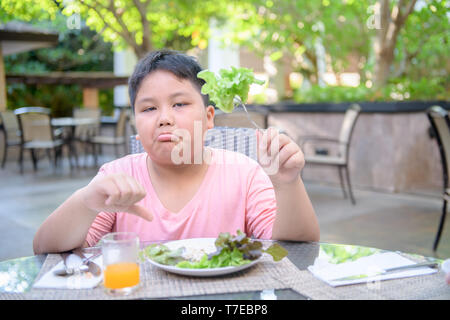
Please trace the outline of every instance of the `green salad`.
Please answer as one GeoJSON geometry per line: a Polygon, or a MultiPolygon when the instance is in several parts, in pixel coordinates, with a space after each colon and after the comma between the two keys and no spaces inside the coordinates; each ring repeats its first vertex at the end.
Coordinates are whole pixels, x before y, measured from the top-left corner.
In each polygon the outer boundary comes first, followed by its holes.
{"type": "Polygon", "coordinates": [[[235,97],[239,97],[240,101],[244,104],[247,102],[250,85],[254,83],[262,85],[265,81],[256,79],[251,69],[231,67],[231,69],[221,69],[218,74],[208,70],[204,70],[198,73],[197,77],[203,79],[206,83],[203,85],[201,90],[202,94],[208,94],[210,99],[214,102],[219,109],[227,113],[231,113],[234,109],[234,101],[235,97]]]}
{"type": "Polygon", "coordinates": [[[229,233],[220,233],[215,242],[216,251],[208,254],[204,253],[199,260],[193,259],[188,259],[183,255],[186,248],[182,247],[172,250],[163,244],[152,244],[141,250],[140,254],[142,259],[147,258],[161,264],[175,266],[181,268],[191,268],[195,269],[208,268],[215,268],[244,265],[249,263],[254,260],[258,259],[264,252],[272,256],[274,261],[278,261],[284,258],[289,253],[282,246],[276,243],[272,244],[269,248],[263,249],[262,242],[248,237],[239,229],[234,237],[229,233]]]}

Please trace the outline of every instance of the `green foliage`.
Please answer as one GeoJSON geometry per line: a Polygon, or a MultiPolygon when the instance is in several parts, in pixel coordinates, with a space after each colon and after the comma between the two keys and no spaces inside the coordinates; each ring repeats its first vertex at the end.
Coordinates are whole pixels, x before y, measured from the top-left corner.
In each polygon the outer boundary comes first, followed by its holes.
{"type": "Polygon", "coordinates": [[[335,86],[331,86],[321,87],[317,85],[313,85],[310,89],[306,90],[298,89],[294,91],[293,100],[299,103],[329,102],[336,102],[334,103],[345,102],[371,101],[372,91],[364,86],[353,87],[335,86]]]}
{"type": "Polygon", "coordinates": [[[46,107],[51,109],[52,116],[57,117],[71,116],[73,108],[82,105],[82,92],[80,87],[75,85],[36,85],[38,86],[19,84],[12,84],[7,86],[7,103],[9,109],[14,109],[26,106],[37,106],[46,107]]]}
{"type": "MultiPolygon", "coordinates": [[[[67,17],[57,12],[52,20],[36,21],[31,24],[37,27],[58,31],[59,35],[59,43],[53,48],[44,48],[27,52],[5,56],[4,60],[6,73],[29,74],[35,73],[39,74],[57,71],[65,72],[74,71],[113,71],[113,60],[112,45],[104,42],[98,34],[83,25],[78,29],[67,29],[66,24],[67,17]]],[[[71,116],[73,108],[82,106],[82,88],[77,85],[39,85],[7,84],[7,106],[12,109],[25,106],[41,106],[51,108],[53,116],[71,116]]],[[[113,89],[104,89],[99,91],[99,103],[103,113],[110,114],[113,109],[113,89]]]]}
{"type": "MultiPolygon", "coordinates": [[[[149,50],[163,47],[186,51],[195,47],[206,49],[210,33],[210,23],[213,18],[219,25],[226,24],[228,32],[224,32],[222,39],[225,46],[238,44],[262,56],[267,55],[274,61],[287,61],[294,72],[300,72],[312,85],[312,90],[295,92],[296,101],[330,101],[361,100],[376,101],[384,99],[397,100],[448,99],[448,85],[450,41],[448,7],[448,0],[428,0],[418,1],[415,10],[408,17],[398,36],[389,80],[385,87],[377,91],[361,86],[356,88],[318,87],[318,66],[317,44],[323,44],[327,70],[336,73],[348,72],[349,67],[360,75],[362,85],[374,78],[374,41],[378,31],[367,23],[374,17],[374,5],[378,0],[326,0],[320,1],[298,0],[294,1],[242,0],[238,1],[216,0],[159,0],[145,1],[125,0],[115,1],[103,0],[65,1],[43,0],[37,5],[35,0],[1,0],[0,5],[0,21],[4,22],[14,19],[43,23],[51,21],[51,26],[60,32],[64,42],[71,37],[83,37],[87,29],[68,31],[66,20],[68,16],[79,13],[93,33],[85,37],[82,47],[70,47],[40,50],[7,62],[10,72],[58,70],[98,70],[107,65],[108,54],[102,61],[102,50],[97,52],[92,43],[104,43],[98,39],[100,37],[116,50],[127,47],[132,47],[139,58],[149,50]]],[[[400,0],[390,0],[391,10],[400,0]]],[[[224,110],[232,110],[232,106],[228,101],[224,110]]]]}
{"type": "Polygon", "coordinates": [[[301,73],[313,82],[317,82],[317,63],[316,46],[320,41],[325,45],[327,54],[330,54],[332,67],[339,71],[348,66],[348,53],[355,53],[362,56],[367,56],[370,49],[369,34],[375,35],[372,31],[365,28],[365,21],[369,15],[367,9],[371,1],[322,1],[310,1],[306,0],[290,1],[278,1],[275,6],[264,0],[247,0],[235,9],[235,14],[230,17],[231,32],[225,36],[230,37],[236,42],[262,55],[269,55],[273,61],[283,58],[290,60],[293,70],[301,73]]]}
{"type": "MultiPolygon", "coordinates": [[[[288,62],[294,72],[298,72],[313,85],[318,83],[317,49],[316,45],[322,43],[325,49],[327,69],[338,74],[347,71],[350,66],[358,72],[362,83],[373,79],[375,62],[374,57],[374,42],[377,32],[376,28],[370,25],[370,19],[376,18],[374,6],[377,0],[362,0],[310,1],[306,0],[273,2],[264,0],[245,0],[234,8],[234,14],[230,16],[230,33],[223,36],[262,55],[267,55],[274,61],[282,59],[288,62]]],[[[308,93],[297,94],[297,100],[310,100],[316,96],[320,99],[330,97],[335,100],[343,100],[347,96],[352,99],[365,98],[364,92],[368,91],[368,99],[380,99],[384,97],[391,99],[390,93],[394,92],[394,97],[397,89],[390,87],[400,79],[410,79],[411,83],[405,83],[405,87],[410,87],[409,97],[403,99],[427,99],[431,96],[422,88],[422,81],[431,82],[441,97],[445,87],[435,86],[435,82],[443,83],[438,78],[448,77],[450,66],[447,61],[450,50],[450,40],[448,10],[448,0],[424,0],[416,5],[416,10],[411,13],[399,35],[394,53],[395,59],[390,72],[390,79],[385,90],[370,96],[370,90],[363,88],[317,88],[308,93]]],[[[391,0],[391,9],[398,4],[399,0],[391,0]]]]}
{"type": "Polygon", "coordinates": [[[444,78],[437,78],[429,79],[423,78],[418,81],[413,81],[407,78],[398,78],[390,81],[387,85],[380,89],[367,88],[364,84],[357,87],[339,86],[329,86],[321,87],[317,85],[311,86],[311,88],[306,90],[298,89],[294,91],[293,100],[299,103],[329,102],[333,103],[347,102],[380,101],[394,101],[449,100],[450,97],[446,82],[444,78]]]}

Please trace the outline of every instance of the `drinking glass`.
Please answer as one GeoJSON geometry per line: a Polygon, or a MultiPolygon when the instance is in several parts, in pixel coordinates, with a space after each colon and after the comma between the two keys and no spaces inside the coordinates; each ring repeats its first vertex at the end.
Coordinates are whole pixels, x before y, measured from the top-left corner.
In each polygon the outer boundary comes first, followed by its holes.
{"type": "Polygon", "coordinates": [[[139,238],[135,233],[129,232],[116,232],[114,233],[109,233],[102,238],[101,243],[103,262],[103,266],[104,286],[107,293],[113,295],[127,295],[134,291],[139,286],[140,278],[140,270],[138,258],[139,246],[139,238]]]}

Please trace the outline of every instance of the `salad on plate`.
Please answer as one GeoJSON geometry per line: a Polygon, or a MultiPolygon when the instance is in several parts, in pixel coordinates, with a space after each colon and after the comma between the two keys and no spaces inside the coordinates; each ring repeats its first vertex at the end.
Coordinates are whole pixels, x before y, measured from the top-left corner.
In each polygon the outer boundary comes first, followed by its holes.
{"type": "Polygon", "coordinates": [[[140,254],[142,259],[147,259],[152,263],[169,271],[177,271],[184,274],[183,270],[199,270],[212,270],[213,274],[218,274],[220,268],[231,272],[235,270],[240,270],[249,267],[258,261],[264,252],[271,255],[274,261],[279,261],[287,255],[287,250],[277,243],[274,243],[265,250],[261,241],[247,237],[242,231],[238,230],[236,235],[232,236],[229,232],[219,234],[218,238],[204,238],[190,239],[174,241],[162,244],[153,244],[148,246],[141,250],[140,254]]]}

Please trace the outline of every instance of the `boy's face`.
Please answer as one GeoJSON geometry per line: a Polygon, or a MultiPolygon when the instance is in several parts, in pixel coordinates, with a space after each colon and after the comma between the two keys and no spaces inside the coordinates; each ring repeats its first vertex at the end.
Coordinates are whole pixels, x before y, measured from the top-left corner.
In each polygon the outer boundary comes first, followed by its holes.
{"type": "Polygon", "coordinates": [[[206,131],[214,127],[214,107],[210,106],[205,108],[201,94],[189,80],[178,78],[170,72],[162,70],[158,70],[149,74],[143,79],[135,99],[135,118],[137,131],[142,145],[153,161],[162,164],[173,164],[171,157],[172,150],[178,143],[183,143],[185,147],[190,147],[192,157],[194,154],[194,133],[196,139],[201,139],[195,144],[203,146],[203,136],[206,131]]]}

